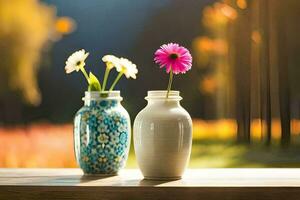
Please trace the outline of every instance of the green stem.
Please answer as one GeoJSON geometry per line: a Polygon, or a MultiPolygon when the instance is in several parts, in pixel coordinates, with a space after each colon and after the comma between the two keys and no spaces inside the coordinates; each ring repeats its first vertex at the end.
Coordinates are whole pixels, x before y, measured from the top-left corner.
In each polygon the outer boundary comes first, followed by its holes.
{"type": "Polygon", "coordinates": [[[80,69],[84,75],[89,85],[89,83],[90,83],[88,74],[87,73],[84,67],[82,67],[84,66],[80,67],[80,69]]]}
{"type": "Polygon", "coordinates": [[[117,83],[119,81],[123,74],[123,72],[120,72],[114,81],[112,85],[109,90],[110,91],[112,91],[117,83]]]}
{"type": "Polygon", "coordinates": [[[106,68],[103,81],[102,91],[105,91],[106,84],[107,82],[108,76],[110,72],[110,70],[107,66],[106,68]]]}
{"type": "Polygon", "coordinates": [[[170,90],[171,90],[172,83],[173,79],[173,74],[172,69],[171,67],[170,74],[169,81],[167,89],[167,93],[166,97],[168,100],[170,90]]]}

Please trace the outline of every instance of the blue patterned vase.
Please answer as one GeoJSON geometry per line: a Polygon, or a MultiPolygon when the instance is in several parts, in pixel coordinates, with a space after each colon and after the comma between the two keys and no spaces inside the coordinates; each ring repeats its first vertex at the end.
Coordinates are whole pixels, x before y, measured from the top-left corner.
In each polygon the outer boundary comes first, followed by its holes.
{"type": "Polygon", "coordinates": [[[124,167],[127,159],[130,146],[130,134],[131,128],[129,115],[121,103],[122,98],[119,91],[113,91],[106,94],[106,97],[101,97],[99,92],[85,92],[84,102],[84,106],[76,113],[74,121],[74,144],[77,162],[85,174],[117,174],[120,169],[124,167]]]}

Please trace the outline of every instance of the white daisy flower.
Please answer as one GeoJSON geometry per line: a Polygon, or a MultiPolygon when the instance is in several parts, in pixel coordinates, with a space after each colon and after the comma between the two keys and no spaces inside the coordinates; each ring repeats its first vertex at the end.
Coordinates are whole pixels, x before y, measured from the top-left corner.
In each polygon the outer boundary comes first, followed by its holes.
{"type": "Polygon", "coordinates": [[[119,68],[120,64],[120,59],[117,57],[113,55],[106,55],[102,57],[102,61],[106,63],[107,67],[109,70],[113,68],[114,67],[118,66],[119,68]]]}
{"type": "Polygon", "coordinates": [[[79,71],[81,67],[84,67],[85,65],[85,61],[89,54],[87,51],[86,53],[84,49],[80,50],[75,52],[67,59],[65,69],[66,73],[70,73],[74,71],[79,71]]]}
{"type": "Polygon", "coordinates": [[[108,136],[104,134],[100,134],[97,139],[99,140],[97,141],[101,144],[104,144],[108,142],[109,140],[108,141],[109,137],[108,136]]]}
{"type": "Polygon", "coordinates": [[[126,126],[122,124],[121,123],[118,127],[118,131],[121,132],[126,131],[127,130],[127,126],[126,126]]]}
{"type": "Polygon", "coordinates": [[[117,71],[120,72],[121,72],[127,77],[125,78],[130,78],[130,77],[134,79],[136,79],[136,75],[138,72],[136,65],[134,64],[129,60],[125,58],[120,58],[119,61],[119,65],[115,66],[117,71]]]}
{"type": "Polygon", "coordinates": [[[93,154],[97,154],[97,150],[96,149],[92,149],[91,152],[93,154]]]}
{"type": "Polygon", "coordinates": [[[91,115],[93,115],[97,117],[99,115],[99,111],[96,109],[92,109],[91,111],[91,115]]]}
{"type": "Polygon", "coordinates": [[[111,135],[111,144],[116,145],[119,143],[119,133],[115,133],[117,134],[111,135]]]}
{"type": "Polygon", "coordinates": [[[98,132],[103,133],[108,133],[108,126],[103,123],[102,123],[98,126],[97,130],[98,132]]]}

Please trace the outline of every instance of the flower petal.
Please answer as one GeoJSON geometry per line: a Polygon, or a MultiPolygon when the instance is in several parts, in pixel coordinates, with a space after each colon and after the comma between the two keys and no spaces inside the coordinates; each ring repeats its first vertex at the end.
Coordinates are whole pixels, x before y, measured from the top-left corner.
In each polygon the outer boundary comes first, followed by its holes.
{"type": "Polygon", "coordinates": [[[88,52],[86,53],[84,49],[74,52],[71,56],[70,55],[66,62],[65,69],[66,73],[70,73],[74,71],[79,71],[80,69],[80,67],[84,67],[85,65],[85,61],[89,54],[88,52]]]}
{"type": "Polygon", "coordinates": [[[166,72],[169,73],[171,69],[171,67],[174,74],[183,73],[191,69],[192,63],[192,57],[189,51],[184,47],[183,47],[176,43],[168,43],[170,44],[165,44],[161,45],[160,49],[157,50],[154,54],[154,60],[160,67],[161,68],[165,67],[166,68],[166,72]],[[171,54],[176,54],[179,56],[176,58],[171,58],[171,54]]]}

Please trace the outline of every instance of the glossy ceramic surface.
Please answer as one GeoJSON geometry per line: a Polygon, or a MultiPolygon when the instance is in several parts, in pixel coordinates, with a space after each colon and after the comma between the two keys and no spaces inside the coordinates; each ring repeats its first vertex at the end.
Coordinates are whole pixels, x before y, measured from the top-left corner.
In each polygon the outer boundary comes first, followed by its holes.
{"type": "Polygon", "coordinates": [[[178,91],[171,91],[168,99],[166,99],[166,91],[149,91],[146,100],[148,101],[148,105],[138,114],[134,122],[134,145],[136,157],[140,168],[145,178],[152,179],[177,179],[181,177],[188,163],[191,151],[192,139],[192,121],[190,116],[186,110],[180,106],[180,102],[181,98],[178,91]]]}
{"type": "Polygon", "coordinates": [[[83,107],[77,112],[74,121],[74,137],[76,158],[79,165],[85,174],[116,174],[120,169],[124,167],[127,159],[130,145],[130,119],[128,113],[123,107],[120,102],[122,98],[118,94],[119,94],[116,90],[115,93],[107,97],[100,97],[98,93],[87,93],[84,99],[85,103],[83,107]]]}

